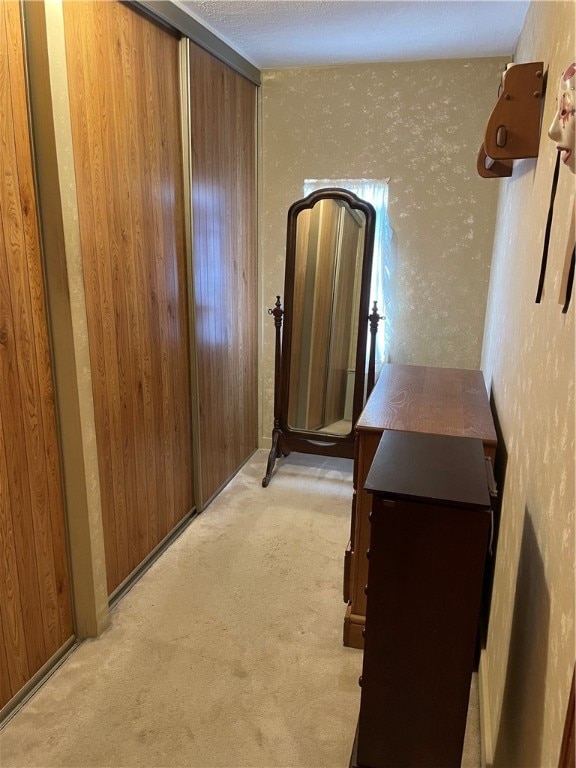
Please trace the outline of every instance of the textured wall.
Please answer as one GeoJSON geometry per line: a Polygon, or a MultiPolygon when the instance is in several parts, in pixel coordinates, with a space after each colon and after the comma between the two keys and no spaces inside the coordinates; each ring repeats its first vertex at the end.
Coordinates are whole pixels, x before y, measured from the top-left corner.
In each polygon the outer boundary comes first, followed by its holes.
{"type": "Polygon", "coordinates": [[[489,632],[481,669],[486,706],[493,743],[494,765],[508,768],[551,767],[557,764],[574,657],[574,470],[575,453],[574,432],[574,301],[568,315],[563,315],[557,302],[560,273],[568,236],[568,219],[572,203],[575,178],[566,167],[561,167],[544,298],[540,305],[534,304],[556,151],[546,132],[554,113],[558,79],[574,54],[575,6],[571,3],[532,3],[514,59],[519,62],[544,60],[548,76],[539,159],[515,161],[513,176],[501,183],[501,187],[482,364],[499,417],[507,462],[502,497],[502,512],[489,632]]]}
{"type": "Polygon", "coordinates": [[[476,368],[480,363],[498,184],[478,178],[475,166],[486,118],[492,108],[505,59],[480,59],[377,64],[354,66],[264,71],[261,98],[261,200],[261,236],[263,323],[262,396],[262,428],[265,439],[271,432],[273,405],[273,324],[265,311],[283,291],[287,207],[302,196],[304,178],[390,178],[389,211],[396,241],[393,287],[397,300],[394,311],[390,361],[401,363],[476,368]]]}

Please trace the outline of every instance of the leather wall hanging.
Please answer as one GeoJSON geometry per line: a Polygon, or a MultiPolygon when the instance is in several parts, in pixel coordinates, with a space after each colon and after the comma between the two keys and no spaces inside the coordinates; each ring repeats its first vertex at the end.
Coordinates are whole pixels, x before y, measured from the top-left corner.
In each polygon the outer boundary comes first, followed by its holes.
{"type": "Polygon", "coordinates": [[[477,161],[477,171],[482,178],[498,178],[511,176],[514,159],[538,157],[540,132],[542,100],[544,88],[544,75],[543,62],[531,62],[520,64],[510,64],[502,76],[497,102],[491,113],[486,126],[484,141],[479,151],[477,161]]]}

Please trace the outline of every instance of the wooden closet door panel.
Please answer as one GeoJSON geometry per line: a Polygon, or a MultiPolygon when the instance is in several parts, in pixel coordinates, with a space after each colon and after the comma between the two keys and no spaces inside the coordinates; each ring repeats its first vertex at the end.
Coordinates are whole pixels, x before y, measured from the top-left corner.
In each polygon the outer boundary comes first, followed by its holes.
{"type": "Polygon", "coordinates": [[[64,12],[71,113],[92,372],[109,592],[113,591],[193,508],[189,347],[184,230],[182,153],[180,132],[179,41],[173,34],[119,2],[66,2],[64,12]]]}
{"type": "MultiPolygon", "coordinates": [[[[20,485],[23,479],[19,465],[23,464],[20,452],[14,453],[14,427],[20,427],[20,419],[15,418],[5,426],[1,414],[6,412],[8,387],[5,380],[6,356],[4,348],[2,354],[2,367],[0,411],[0,535],[1,557],[0,592],[0,611],[3,649],[6,660],[6,676],[0,693],[2,706],[33,676],[29,665],[24,624],[25,619],[22,602],[31,603],[26,593],[31,591],[33,599],[37,596],[33,586],[38,577],[34,558],[23,572],[23,584],[21,589],[18,562],[22,547],[17,548],[14,532],[13,517],[13,507],[22,509],[29,504],[29,499],[23,500],[20,485]],[[9,453],[13,460],[8,461],[9,453]],[[9,427],[11,431],[5,436],[9,427]]],[[[2,332],[6,332],[8,319],[5,313],[10,298],[3,279],[4,271],[0,267],[0,321],[2,332]]],[[[33,658],[42,659],[45,654],[43,647],[37,649],[29,644],[33,658]]],[[[29,629],[35,615],[39,615],[39,608],[37,603],[32,614],[28,619],[29,629]]],[[[34,628],[29,642],[36,642],[38,631],[34,628]]]]}
{"type": "Polygon", "coordinates": [[[0,663],[7,676],[0,688],[1,704],[5,704],[73,634],[63,502],[53,385],[28,119],[28,109],[20,10],[17,2],[0,3],[0,455],[0,596],[1,640],[0,663]]]}
{"type": "Polygon", "coordinates": [[[255,104],[257,87],[196,45],[190,44],[193,235],[193,251],[198,384],[200,420],[201,470],[203,505],[221,488],[257,446],[257,302],[255,104]]]}

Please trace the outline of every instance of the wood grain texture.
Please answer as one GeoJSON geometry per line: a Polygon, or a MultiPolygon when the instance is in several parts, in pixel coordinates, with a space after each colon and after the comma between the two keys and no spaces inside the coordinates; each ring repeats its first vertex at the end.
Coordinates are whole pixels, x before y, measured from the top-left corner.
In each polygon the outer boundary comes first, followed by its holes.
{"type": "Polygon", "coordinates": [[[289,396],[287,421],[289,425],[294,426],[298,425],[298,418],[300,367],[300,362],[303,356],[303,340],[309,345],[309,334],[303,339],[303,324],[305,299],[306,267],[308,259],[308,243],[310,235],[311,209],[304,209],[298,213],[298,220],[296,228],[296,241],[294,259],[294,280],[292,302],[292,328],[290,356],[289,396]]]}
{"type": "Polygon", "coordinates": [[[364,645],[358,629],[366,613],[366,597],[364,591],[368,574],[368,562],[364,554],[370,545],[370,525],[368,519],[372,504],[371,496],[364,489],[365,481],[384,430],[394,430],[452,436],[480,438],[483,443],[485,455],[494,458],[497,439],[482,372],[475,370],[439,368],[390,364],[385,365],[356,427],[356,452],[354,466],[355,512],[351,561],[349,571],[349,588],[350,602],[345,620],[345,644],[360,648],[364,645]]]}
{"type": "Polygon", "coordinates": [[[193,250],[198,383],[200,422],[202,504],[206,503],[227,481],[257,446],[257,287],[255,113],[256,87],[195,44],[191,44],[191,95],[193,234],[193,250]]]}
{"type": "MultiPolygon", "coordinates": [[[[356,286],[355,281],[359,233],[359,225],[356,219],[345,206],[340,206],[340,226],[337,263],[334,285],[334,294],[332,310],[332,323],[326,399],[325,423],[330,424],[343,419],[345,415],[347,376],[350,358],[355,361],[357,326],[353,313],[357,303],[354,295],[356,286]]],[[[355,368],[355,362],[353,362],[351,368],[355,368]]]]}
{"type": "Polygon", "coordinates": [[[305,410],[297,426],[306,429],[315,429],[325,426],[325,417],[324,410],[326,397],[327,375],[327,356],[330,345],[331,319],[331,310],[333,305],[334,275],[340,206],[333,200],[323,200],[317,203],[314,210],[318,207],[317,227],[313,241],[310,243],[309,260],[314,267],[310,282],[311,294],[308,299],[311,323],[305,323],[304,333],[309,335],[309,358],[303,360],[299,394],[300,398],[305,398],[305,410]]]}
{"type": "Polygon", "coordinates": [[[489,449],[496,446],[496,434],[481,371],[391,364],[384,366],[374,390],[358,422],[358,429],[375,429],[381,431],[388,429],[480,438],[489,449]]]}
{"type": "Polygon", "coordinates": [[[0,605],[1,633],[0,666],[4,679],[0,688],[1,704],[5,704],[73,634],[62,490],[54,395],[30,139],[20,9],[17,2],[5,2],[0,5],[0,314],[0,605]]]}
{"type": "Polygon", "coordinates": [[[181,152],[178,39],[163,28],[120,3],[67,2],[64,7],[70,101],[93,386],[109,593],[113,592],[194,506],[192,479],[192,443],[189,346],[184,229],[182,156],[181,152]]]}

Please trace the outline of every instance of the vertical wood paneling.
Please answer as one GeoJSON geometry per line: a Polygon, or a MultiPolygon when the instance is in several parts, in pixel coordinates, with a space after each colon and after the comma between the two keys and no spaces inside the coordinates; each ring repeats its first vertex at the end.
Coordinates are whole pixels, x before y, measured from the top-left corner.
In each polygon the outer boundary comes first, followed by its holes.
{"type": "Polygon", "coordinates": [[[193,246],[198,384],[200,413],[201,474],[203,503],[212,497],[257,446],[257,263],[256,240],[255,119],[256,87],[196,45],[191,44],[191,94],[193,246]]]}
{"type": "Polygon", "coordinates": [[[333,304],[331,312],[331,325],[328,375],[327,380],[325,424],[329,425],[344,418],[346,395],[347,373],[354,322],[353,314],[355,278],[359,231],[358,222],[343,205],[340,210],[340,227],[335,278],[333,304]]]}
{"type": "Polygon", "coordinates": [[[185,262],[182,155],[181,151],[178,40],[166,30],[120,3],[68,2],[64,4],[66,48],[81,240],[84,270],[106,554],[108,588],[111,593],[193,507],[189,346],[185,262]]]}
{"type": "Polygon", "coordinates": [[[6,703],[65,642],[73,633],[69,588],[64,516],[53,386],[29,132],[20,9],[17,2],[5,2],[0,5],[0,400],[0,604],[1,632],[0,666],[4,679],[0,688],[1,704],[6,703]]]}
{"type": "Polygon", "coordinates": [[[299,424],[298,420],[300,365],[303,355],[303,343],[309,343],[309,334],[303,339],[306,273],[311,216],[311,209],[304,209],[298,213],[298,223],[296,229],[296,239],[294,277],[294,285],[292,295],[292,328],[290,346],[290,373],[288,415],[288,425],[295,427],[299,424]]]}
{"type": "Polygon", "coordinates": [[[302,373],[301,393],[306,395],[306,409],[305,428],[314,429],[324,426],[324,408],[326,396],[327,374],[327,356],[330,344],[331,311],[333,304],[334,272],[340,207],[334,200],[323,200],[318,203],[318,223],[317,238],[314,244],[316,248],[312,294],[309,298],[311,319],[309,359],[302,373]]]}
{"type": "Polygon", "coordinates": [[[8,663],[6,642],[4,636],[4,631],[2,622],[0,620],[0,703],[8,702],[12,696],[12,689],[10,683],[11,678],[8,663]]]}
{"type": "MultiPolygon", "coordinates": [[[[18,570],[16,548],[12,519],[13,515],[12,493],[9,487],[8,465],[7,458],[8,449],[7,438],[12,444],[13,436],[3,437],[8,428],[0,423],[0,538],[2,562],[1,561],[2,577],[0,581],[0,611],[2,631],[2,643],[6,665],[6,676],[3,682],[1,694],[2,704],[6,703],[27,681],[31,676],[24,632],[24,617],[21,605],[23,600],[28,601],[27,595],[21,590],[18,570]]],[[[9,297],[0,278],[0,307],[5,307],[9,297]]],[[[7,328],[6,317],[3,312],[0,321],[3,333],[7,328]]],[[[14,495],[14,500],[18,503],[18,497],[14,495]]],[[[6,401],[2,397],[2,406],[6,401]]],[[[2,411],[0,408],[0,422],[2,411]]],[[[20,501],[20,508],[24,507],[20,501]]]]}

